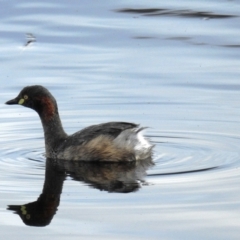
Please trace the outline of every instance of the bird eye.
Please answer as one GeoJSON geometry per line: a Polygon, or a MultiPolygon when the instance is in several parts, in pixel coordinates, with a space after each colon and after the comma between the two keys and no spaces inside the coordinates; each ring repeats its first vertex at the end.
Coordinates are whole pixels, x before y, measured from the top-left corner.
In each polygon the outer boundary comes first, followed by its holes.
{"type": "Polygon", "coordinates": [[[28,95],[24,95],[24,99],[27,100],[28,99],[28,95]]]}

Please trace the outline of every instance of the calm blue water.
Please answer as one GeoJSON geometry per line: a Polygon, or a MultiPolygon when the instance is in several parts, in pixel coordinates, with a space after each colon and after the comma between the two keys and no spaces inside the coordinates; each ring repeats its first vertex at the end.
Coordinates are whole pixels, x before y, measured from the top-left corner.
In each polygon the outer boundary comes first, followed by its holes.
{"type": "MultiPolygon", "coordinates": [[[[240,85],[239,81],[240,73],[240,5],[238,1],[163,1],[104,1],[61,1],[56,2],[42,1],[10,1],[1,1],[0,28],[1,33],[0,46],[1,79],[0,110],[0,224],[1,236],[5,239],[46,239],[235,239],[239,239],[240,229],[239,213],[240,209],[240,152],[239,148],[240,138],[240,85]],[[110,121],[130,121],[149,127],[145,133],[155,145],[154,154],[154,167],[147,163],[135,166],[79,166],[63,163],[58,166],[50,166],[45,174],[44,140],[40,121],[36,113],[26,108],[4,105],[6,101],[15,97],[25,85],[41,84],[48,88],[57,99],[60,113],[66,132],[71,133],[89,125],[110,121]],[[37,200],[43,191],[42,198],[46,200],[54,211],[50,224],[42,228],[26,226],[18,215],[7,209],[8,205],[23,205],[37,200]],[[45,197],[51,187],[56,190],[54,201],[45,197]]],[[[45,213],[43,208],[38,214],[45,213]]]]}

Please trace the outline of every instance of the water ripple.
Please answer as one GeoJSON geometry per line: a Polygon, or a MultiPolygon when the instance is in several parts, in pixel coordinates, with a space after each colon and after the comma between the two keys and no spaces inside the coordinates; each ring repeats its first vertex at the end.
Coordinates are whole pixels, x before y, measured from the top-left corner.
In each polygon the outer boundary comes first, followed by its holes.
{"type": "MultiPolygon", "coordinates": [[[[217,176],[219,172],[230,171],[239,167],[239,157],[238,144],[240,140],[240,136],[236,135],[219,134],[215,133],[191,132],[180,132],[162,131],[160,135],[159,132],[153,132],[148,136],[155,145],[155,153],[154,158],[155,166],[148,171],[148,177],[161,178],[164,176],[177,177],[189,175],[194,177],[200,173],[204,173],[204,177],[211,176],[217,176]]],[[[0,157],[0,169],[2,177],[5,175],[8,179],[13,176],[16,178],[20,177],[31,178],[43,173],[42,171],[45,166],[44,148],[40,148],[30,149],[14,148],[2,150],[0,157]]],[[[25,139],[26,142],[32,139],[25,139]]]]}
{"type": "Polygon", "coordinates": [[[33,179],[37,176],[42,174],[45,167],[45,158],[43,154],[43,150],[41,149],[24,149],[17,148],[13,149],[6,149],[1,152],[0,159],[0,167],[1,177],[5,179],[5,180],[9,180],[12,178],[18,178],[33,179]]]}
{"type": "Polygon", "coordinates": [[[187,132],[162,132],[162,135],[150,135],[156,145],[155,160],[156,166],[150,170],[148,176],[151,177],[160,178],[164,176],[173,177],[177,177],[180,181],[180,175],[183,176],[190,175],[191,180],[199,174],[204,174],[204,178],[211,177],[219,177],[219,173],[224,176],[224,172],[228,172],[227,177],[231,176],[231,171],[235,171],[235,169],[239,167],[239,157],[238,144],[240,140],[240,136],[236,135],[219,134],[215,133],[187,132]]]}
{"type": "Polygon", "coordinates": [[[122,13],[136,14],[140,14],[144,16],[172,16],[189,18],[193,18],[216,19],[220,19],[236,17],[235,15],[227,14],[222,14],[210,12],[200,11],[196,11],[188,9],[177,10],[165,9],[155,8],[141,9],[127,8],[123,8],[125,9],[120,9],[116,11],[122,13]]]}

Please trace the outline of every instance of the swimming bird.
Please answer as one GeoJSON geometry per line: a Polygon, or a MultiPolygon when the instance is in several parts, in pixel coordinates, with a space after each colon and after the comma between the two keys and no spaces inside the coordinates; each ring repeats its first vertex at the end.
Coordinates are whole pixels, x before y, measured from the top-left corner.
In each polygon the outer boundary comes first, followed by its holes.
{"type": "Polygon", "coordinates": [[[142,130],[145,128],[139,127],[139,124],[124,122],[111,122],[94,125],[85,128],[71,135],[69,135],[64,131],[59,114],[56,100],[53,96],[45,87],[38,85],[34,85],[25,87],[21,90],[17,97],[5,103],[9,105],[16,104],[30,108],[36,111],[40,117],[44,132],[46,157],[48,158],[70,160],[95,161],[107,161],[111,162],[130,161],[134,161],[149,158],[152,156],[152,150],[153,146],[142,134],[142,130]]]}

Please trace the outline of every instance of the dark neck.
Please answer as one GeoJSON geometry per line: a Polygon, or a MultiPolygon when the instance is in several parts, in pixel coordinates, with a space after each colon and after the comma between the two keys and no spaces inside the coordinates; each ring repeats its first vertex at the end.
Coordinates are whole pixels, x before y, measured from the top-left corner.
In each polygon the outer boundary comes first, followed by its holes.
{"type": "Polygon", "coordinates": [[[50,118],[46,119],[42,114],[39,114],[40,118],[41,118],[42,124],[44,131],[45,143],[46,157],[50,158],[54,158],[55,155],[54,154],[57,148],[67,137],[67,135],[64,130],[62,126],[62,125],[58,112],[57,112],[49,119],[50,118]]]}

